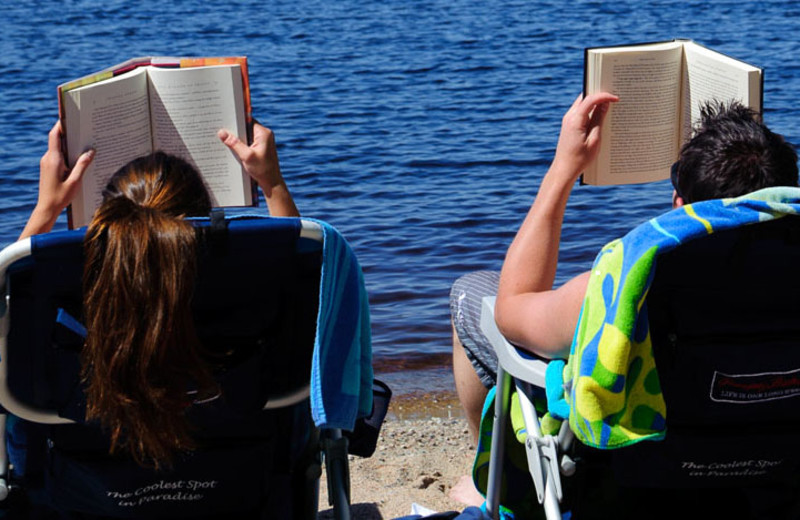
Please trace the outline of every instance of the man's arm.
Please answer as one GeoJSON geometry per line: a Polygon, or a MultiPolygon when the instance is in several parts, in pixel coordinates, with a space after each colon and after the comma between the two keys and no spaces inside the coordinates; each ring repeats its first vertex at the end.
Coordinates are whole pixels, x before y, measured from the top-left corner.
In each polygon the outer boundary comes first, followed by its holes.
{"type": "Polygon", "coordinates": [[[496,306],[496,317],[499,328],[510,341],[545,357],[567,357],[588,281],[589,273],[583,273],[557,289],[552,288],[555,277],[563,218],[568,198],[579,175],[595,159],[599,149],[601,126],[610,103],[619,100],[616,96],[606,93],[599,93],[584,98],[578,97],[563,118],[561,131],[554,160],[543,180],[535,200],[508,251],[502,268],[496,306]]]}

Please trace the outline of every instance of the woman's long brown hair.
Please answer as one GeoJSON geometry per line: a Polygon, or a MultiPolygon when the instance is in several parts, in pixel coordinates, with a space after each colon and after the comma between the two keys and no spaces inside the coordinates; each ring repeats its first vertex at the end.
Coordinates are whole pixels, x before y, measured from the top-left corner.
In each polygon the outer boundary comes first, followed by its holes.
{"type": "Polygon", "coordinates": [[[183,217],[207,215],[211,205],[207,191],[198,173],[185,161],[157,152],[131,162],[116,173],[105,190],[103,203],[96,212],[85,236],[84,301],[88,336],[82,355],[82,375],[87,385],[87,419],[97,421],[110,432],[111,453],[125,447],[140,465],[158,468],[171,465],[176,452],[191,450],[194,446],[185,412],[192,399],[186,392],[194,388],[203,392],[214,391],[208,366],[202,359],[190,307],[195,278],[196,239],[194,229],[183,217]]]}

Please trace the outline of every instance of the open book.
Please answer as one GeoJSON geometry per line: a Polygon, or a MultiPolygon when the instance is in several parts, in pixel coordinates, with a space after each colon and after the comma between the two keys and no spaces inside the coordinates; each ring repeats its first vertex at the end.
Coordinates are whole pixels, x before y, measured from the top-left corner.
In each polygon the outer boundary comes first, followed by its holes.
{"type": "Polygon", "coordinates": [[[714,100],[724,102],[736,100],[760,114],[762,110],[763,73],[761,69],[724,55],[688,40],[599,48],[585,49],[584,93],[589,94],[604,91],[619,95],[620,101],[612,105],[602,127],[602,140],[598,158],[583,176],[583,182],[596,185],[627,184],[668,179],[671,166],[678,158],[681,146],[691,138],[693,125],[700,120],[700,104],[714,100]]]}
{"type": "Polygon", "coordinates": [[[195,167],[203,176],[215,206],[247,206],[256,204],[255,185],[233,155],[217,137],[219,128],[226,128],[246,142],[251,114],[246,57],[218,58],[150,58],[133,59],[100,72],[58,86],[59,110],[65,142],[65,156],[69,166],[73,165],[81,153],[90,148],[96,149],[95,159],[85,174],[81,188],[70,207],[68,215],[70,229],[86,225],[101,202],[102,192],[112,174],[132,159],[159,150],[181,157],[195,167]]]}

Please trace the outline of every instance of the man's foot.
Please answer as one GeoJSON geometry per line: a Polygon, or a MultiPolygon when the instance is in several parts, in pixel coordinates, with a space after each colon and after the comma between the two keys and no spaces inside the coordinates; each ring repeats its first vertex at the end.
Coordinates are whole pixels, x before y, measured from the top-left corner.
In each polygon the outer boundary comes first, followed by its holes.
{"type": "Polygon", "coordinates": [[[484,503],[484,497],[479,493],[474,484],[472,478],[468,475],[464,475],[459,478],[457,483],[453,486],[448,494],[449,498],[465,505],[479,507],[484,503]]]}

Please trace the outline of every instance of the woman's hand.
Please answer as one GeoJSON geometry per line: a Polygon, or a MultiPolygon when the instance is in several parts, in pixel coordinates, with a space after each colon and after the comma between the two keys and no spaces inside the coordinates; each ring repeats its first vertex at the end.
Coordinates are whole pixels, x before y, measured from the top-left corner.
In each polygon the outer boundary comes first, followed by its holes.
{"type": "Polygon", "coordinates": [[[22,234],[20,239],[36,234],[49,232],[60,214],[70,203],[74,198],[80,186],[84,174],[94,158],[94,150],[89,150],[81,154],[71,170],[67,168],[60,146],[62,131],[60,121],[51,128],[48,137],[48,149],[41,159],[40,164],[39,190],[37,203],[22,234]]]}
{"type": "Polygon", "coordinates": [[[263,191],[272,216],[299,216],[299,212],[295,206],[281,173],[274,135],[271,130],[255,122],[253,130],[253,142],[249,147],[233,134],[224,129],[219,130],[218,135],[221,140],[234,154],[243,166],[246,172],[253,178],[263,191]]]}
{"type": "Polygon", "coordinates": [[[233,134],[224,129],[219,131],[218,135],[225,145],[232,150],[247,172],[258,184],[264,191],[266,196],[270,198],[272,189],[284,182],[281,174],[274,135],[272,131],[256,122],[253,127],[253,142],[249,147],[233,134]]]}

